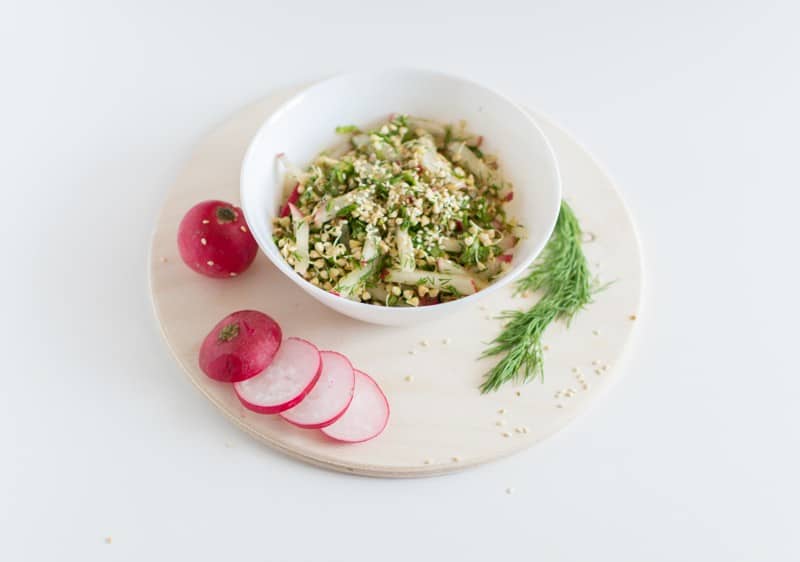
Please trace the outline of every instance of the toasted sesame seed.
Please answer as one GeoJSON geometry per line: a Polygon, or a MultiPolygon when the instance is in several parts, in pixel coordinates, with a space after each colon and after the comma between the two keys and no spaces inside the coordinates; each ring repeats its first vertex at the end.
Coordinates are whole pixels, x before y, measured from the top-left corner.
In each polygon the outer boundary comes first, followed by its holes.
{"type": "Polygon", "coordinates": [[[430,344],[430,343],[427,339],[420,341],[420,345],[424,347],[428,347],[430,344]]]}
{"type": "Polygon", "coordinates": [[[417,351],[413,349],[412,349],[407,352],[411,355],[416,355],[417,351]]]}
{"type": "Polygon", "coordinates": [[[522,432],[523,434],[527,434],[529,430],[528,429],[526,426],[522,426],[522,432]]]}
{"type": "Polygon", "coordinates": [[[592,331],[593,335],[598,336],[600,334],[599,330],[595,329],[593,330],[592,331]]]}
{"type": "Polygon", "coordinates": [[[545,351],[549,351],[550,348],[549,345],[543,345],[543,350],[545,351]]]}
{"type": "Polygon", "coordinates": [[[200,241],[201,245],[203,245],[203,246],[207,245],[207,241],[206,238],[201,238],[200,241]]]}
{"type": "Polygon", "coordinates": [[[516,391],[515,393],[517,397],[521,396],[521,391],[516,391]]]}
{"type": "Polygon", "coordinates": [[[521,427],[518,427],[514,428],[514,430],[516,433],[521,433],[523,432],[521,427]]]}
{"type": "Polygon", "coordinates": [[[404,380],[408,382],[412,382],[414,379],[415,378],[411,375],[408,375],[404,377],[404,380]]]}
{"type": "Polygon", "coordinates": [[[446,345],[450,344],[452,340],[448,337],[449,338],[444,338],[442,341],[443,344],[446,345]]]}
{"type": "Polygon", "coordinates": [[[600,361],[598,360],[593,360],[592,363],[593,366],[599,365],[600,363],[600,361]]]}
{"type": "Polygon", "coordinates": [[[426,459],[422,462],[427,465],[431,464],[431,460],[430,459],[426,459]]]}
{"type": "Polygon", "coordinates": [[[594,369],[595,374],[597,375],[601,375],[602,373],[603,372],[599,369],[594,369]]]}
{"type": "Polygon", "coordinates": [[[499,420],[494,424],[497,426],[501,427],[505,425],[507,423],[503,420],[499,420]]]}
{"type": "Polygon", "coordinates": [[[461,460],[460,457],[456,456],[453,456],[451,460],[453,461],[451,462],[459,462],[461,460]]]}
{"type": "Polygon", "coordinates": [[[562,403],[557,403],[556,406],[558,408],[562,408],[564,407],[562,403]]]}
{"type": "Polygon", "coordinates": [[[498,411],[499,415],[500,413],[501,415],[506,413],[506,409],[504,408],[500,408],[498,411]]]}
{"type": "Polygon", "coordinates": [[[210,260],[206,262],[208,266],[213,266],[214,264],[215,263],[211,260],[210,260]]]}
{"type": "Polygon", "coordinates": [[[511,433],[507,432],[503,432],[501,435],[506,438],[511,437],[511,433]]]}
{"type": "Polygon", "coordinates": [[[637,320],[637,315],[633,314],[629,316],[629,318],[632,322],[633,321],[637,320]]]}

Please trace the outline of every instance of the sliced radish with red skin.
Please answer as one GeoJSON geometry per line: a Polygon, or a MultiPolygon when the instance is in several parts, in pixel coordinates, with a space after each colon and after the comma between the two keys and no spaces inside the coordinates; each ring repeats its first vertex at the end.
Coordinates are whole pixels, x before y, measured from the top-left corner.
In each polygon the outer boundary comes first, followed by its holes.
{"type": "Polygon", "coordinates": [[[356,377],[354,395],[352,402],[342,417],[334,423],[322,429],[323,433],[336,440],[351,443],[363,442],[377,437],[385,428],[388,422],[390,410],[386,397],[378,385],[371,377],[360,371],[355,371],[356,377]]]}
{"type": "Polygon", "coordinates": [[[298,201],[300,196],[299,189],[300,184],[298,181],[295,185],[286,202],[281,210],[280,217],[286,217],[290,215],[290,204],[295,205],[298,201]]]}
{"type": "Polygon", "coordinates": [[[261,414],[275,414],[290,409],[302,401],[312,389],[319,378],[321,373],[322,362],[319,351],[314,345],[303,339],[293,337],[285,339],[271,363],[264,371],[253,377],[234,384],[234,389],[239,399],[246,408],[261,414]]]}
{"type": "Polygon", "coordinates": [[[499,261],[507,263],[511,263],[513,258],[513,254],[503,254],[495,257],[499,261]]]}
{"type": "Polygon", "coordinates": [[[345,356],[333,351],[321,351],[320,355],[322,360],[322,369],[319,379],[306,397],[294,407],[281,413],[282,417],[291,423],[302,428],[313,429],[325,427],[333,423],[343,415],[352,401],[355,382],[355,374],[351,363],[345,356]]]}
{"type": "Polygon", "coordinates": [[[238,382],[255,376],[269,366],[281,345],[282,335],[281,328],[274,319],[258,311],[250,310],[242,310],[230,314],[216,324],[203,341],[199,354],[199,366],[210,378],[223,382],[238,382]]]}

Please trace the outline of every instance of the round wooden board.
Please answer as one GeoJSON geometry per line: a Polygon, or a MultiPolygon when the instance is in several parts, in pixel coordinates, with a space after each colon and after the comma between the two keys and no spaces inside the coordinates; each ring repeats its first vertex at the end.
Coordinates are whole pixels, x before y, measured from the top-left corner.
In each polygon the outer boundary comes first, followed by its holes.
{"type": "Polygon", "coordinates": [[[359,322],[331,311],[298,289],[261,255],[243,276],[224,280],[207,279],[191,271],[181,262],[176,245],[177,226],[184,212],[197,202],[209,198],[238,202],[240,162],[248,144],[262,122],[289,94],[276,94],[237,113],[202,140],[167,195],[154,232],[150,260],[150,287],[156,314],[168,346],[197,388],[236,424],[270,446],[296,458],[327,468],[368,476],[409,477],[437,475],[484,463],[516,452],[558,431],[603,393],[620,374],[620,362],[634,327],[640,304],[642,270],[639,243],[629,212],[609,177],[580,145],[547,118],[535,115],[558,155],[565,193],[589,236],[585,248],[593,272],[604,282],[614,281],[569,326],[552,325],[546,334],[545,381],[506,387],[496,393],[481,396],[476,389],[493,360],[477,360],[486,343],[499,333],[502,323],[493,317],[503,310],[530,306],[534,299],[512,298],[510,288],[486,299],[485,304],[433,323],[405,328],[384,327],[359,322]],[[209,380],[198,368],[197,357],[201,340],[220,318],[238,309],[258,309],[279,321],[286,336],[296,335],[347,355],[358,368],[372,375],[384,389],[393,411],[385,433],[370,442],[354,445],[334,443],[319,432],[295,428],[276,416],[258,415],[242,408],[230,385],[209,380]]]}

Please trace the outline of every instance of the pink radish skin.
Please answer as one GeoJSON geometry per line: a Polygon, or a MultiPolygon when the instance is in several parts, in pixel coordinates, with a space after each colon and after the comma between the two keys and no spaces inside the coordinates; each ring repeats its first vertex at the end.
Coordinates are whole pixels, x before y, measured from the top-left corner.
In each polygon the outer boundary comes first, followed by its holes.
{"type": "Polygon", "coordinates": [[[178,247],[182,259],[191,269],[206,276],[218,278],[234,277],[245,271],[254,260],[258,251],[258,246],[247,226],[241,209],[224,201],[213,200],[199,203],[190,209],[182,219],[178,231],[178,247]]]}
{"type": "Polygon", "coordinates": [[[318,381],[304,399],[294,407],[279,414],[287,421],[299,427],[310,429],[317,429],[325,427],[333,423],[341,417],[348,408],[352,400],[355,383],[355,373],[351,363],[344,355],[331,351],[321,351],[320,355],[322,360],[322,371],[318,381]]]}
{"type": "Polygon", "coordinates": [[[256,376],[234,384],[234,389],[240,401],[247,409],[262,414],[275,414],[289,409],[301,402],[315,385],[321,374],[322,360],[318,349],[308,341],[292,337],[285,340],[269,366],[256,376]]]}
{"type": "Polygon", "coordinates": [[[251,310],[233,312],[217,323],[202,343],[199,355],[199,366],[212,379],[223,382],[237,382],[245,380],[258,374],[270,365],[280,346],[282,338],[281,328],[272,318],[260,312],[251,310]]]}
{"type": "Polygon", "coordinates": [[[360,371],[355,371],[356,379],[353,400],[346,412],[339,420],[327,427],[323,428],[322,432],[333,439],[348,443],[358,443],[373,439],[383,432],[388,422],[390,410],[386,397],[378,385],[371,377],[360,371]]]}
{"type": "Polygon", "coordinates": [[[280,215],[280,217],[286,217],[290,215],[290,205],[296,205],[298,201],[300,196],[299,189],[300,184],[298,181],[295,185],[286,202],[282,208],[280,215]]]}

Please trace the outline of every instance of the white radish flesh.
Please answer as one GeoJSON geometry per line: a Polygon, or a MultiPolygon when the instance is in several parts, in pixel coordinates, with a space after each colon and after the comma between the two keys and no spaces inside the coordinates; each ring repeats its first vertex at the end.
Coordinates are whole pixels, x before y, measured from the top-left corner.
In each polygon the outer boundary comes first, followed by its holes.
{"type": "Polygon", "coordinates": [[[280,162],[286,170],[287,174],[286,185],[293,185],[297,183],[305,184],[306,174],[304,173],[288,159],[284,153],[281,153],[277,156],[280,162]]]}
{"type": "Polygon", "coordinates": [[[440,242],[439,247],[444,251],[453,253],[462,251],[462,243],[458,240],[454,238],[443,238],[440,242]]]}
{"type": "Polygon", "coordinates": [[[352,191],[335,198],[321,201],[313,213],[313,218],[315,226],[319,228],[323,225],[337,216],[337,213],[352,203],[356,202],[358,195],[362,192],[356,191],[352,191]]]}
{"type": "Polygon", "coordinates": [[[452,288],[460,294],[465,295],[473,294],[480,289],[475,280],[467,275],[449,274],[443,274],[434,272],[418,270],[411,272],[405,272],[398,270],[389,270],[384,280],[390,283],[395,283],[409,285],[418,285],[423,284],[430,288],[447,289],[452,288]]]}
{"type": "Polygon", "coordinates": [[[437,258],[437,268],[440,273],[451,275],[467,276],[472,279],[478,289],[486,288],[487,284],[484,280],[476,277],[468,271],[458,264],[445,258],[437,258]]]}
{"type": "Polygon", "coordinates": [[[449,154],[453,161],[457,162],[465,167],[477,177],[489,183],[495,183],[494,175],[484,161],[476,156],[467,146],[464,142],[451,142],[447,148],[449,154]]]}
{"type": "Polygon", "coordinates": [[[302,275],[306,274],[309,264],[309,226],[302,214],[292,203],[288,204],[290,211],[294,230],[295,240],[295,263],[294,267],[295,271],[302,275]]]}
{"type": "Polygon", "coordinates": [[[311,343],[301,339],[292,337],[283,342],[271,364],[263,371],[254,377],[234,384],[234,389],[239,399],[246,408],[262,414],[275,414],[289,409],[301,402],[312,389],[320,376],[322,363],[319,350],[311,343]]]}
{"type": "Polygon", "coordinates": [[[320,355],[322,360],[322,369],[319,379],[307,396],[298,404],[294,407],[281,413],[282,417],[291,423],[300,427],[311,429],[324,427],[333,423],[343,415],[352,400],[355,382],[355,376],[353,368],[349,360],[344,356],[336,352],[328,351],[322,351],[320,355]]]}
{"type": "Polygon", "coordinates": [[[410,236],[407,231],[402,228],[398,228],[396,232],[396,241],[400,264],[400,269],[403,271],[413,271],[415,268],[415,260],[413,243],[410,236]]]}
{"type": "Polygon", "coordinates": [[[351,443],[363,442],[377,437],[386,427],[390,414],[390,409],[386,397],[378,385],[371,377],[360,371],[355,371],[355,385],[354,396],[349,408],[339,420],[329,426],[322,429],[323,433],[336,440],[351,443]]]}

